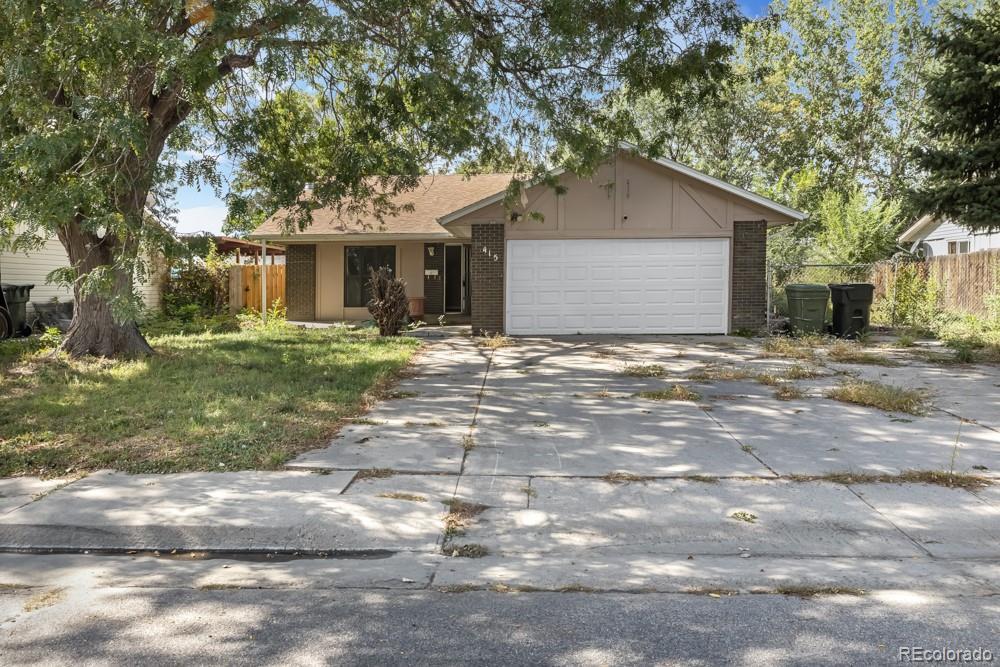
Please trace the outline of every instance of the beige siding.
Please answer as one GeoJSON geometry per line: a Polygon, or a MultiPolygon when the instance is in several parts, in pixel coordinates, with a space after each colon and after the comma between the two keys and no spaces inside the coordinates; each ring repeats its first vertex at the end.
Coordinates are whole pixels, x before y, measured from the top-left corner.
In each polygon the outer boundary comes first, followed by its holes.
{"type": "MultiPolygon", "coordinates": [[[[69,265],[68,257],[61,243],[55,238],[46,241],[42,247],[26,253],[0,252],[0,279],[6,283],[35,284],[34,288],[31,292],[31,302],[45,302],[54,299],[61,301],[72,301],[72,293],[70,289],[53,284],[46,284],[46,276],[54,270],[69,265]]],[[[160,306],[161,286],[164,268],[162,262],[157,262],[155,267],[151,267],[152,277],[138,284],[138,292],[147,308],[157,310],[160,306]]]]}
{"type": "Polygon", "coordinates": [[[329,242],[317,243],[316,268],[316,299],[316,318],[321,321],[364,320],[370,317],[367,308],[349,308],[344,306],[344,268],[345,246],[370,245],[394,245],[396,249],[396,265],[397,273],[407,284],[407,295],[414,297],[423,297],[423,241],[373,241],[369,242],[329,242]]]}
{"type": "Polygon", "coordinates": [[[620,156],[614,163],[603,166],[590,178],[581,179],[567,173],[558,179],[567,191],[559,196],[546,186],[537,186],[528,190],[526,214],[512,223],[500,202],[490,205],[448,225],[449,231],[461,238],[471,238],[471,223],[506,221],[506,239],[580,238],[671,238],[732,237],[733,221],[753,221],[766,220],[772,224],[790,222],[789,218],[746,201],[729,192],[693,179],[646,160],[620,156]],[[531,212],[542,213],[543,220],[532,219],[531,212]]]}

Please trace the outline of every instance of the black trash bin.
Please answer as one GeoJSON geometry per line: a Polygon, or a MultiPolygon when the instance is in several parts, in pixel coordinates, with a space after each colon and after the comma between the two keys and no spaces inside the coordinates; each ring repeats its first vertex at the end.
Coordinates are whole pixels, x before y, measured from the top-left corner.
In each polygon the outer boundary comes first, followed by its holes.
{"type": "Polygon", "coordinates": [[[865,283],[856,283],[852,284],[829,284],[833,309],[832,314],[832,332],[835,336],[843,338],[856,338],[868,330],[870,319],[870,312],[874,291],[874,285],[865,283]]]}
{"type": "Polygon", "coordinates": [[[12,325],[13,336],[26,336],[31,334],[31,328],[27,322],[26,306],[29,299],[30,293],[34,286],[33,284],[1,284],[0,288],[4,294],[12,325]]]}

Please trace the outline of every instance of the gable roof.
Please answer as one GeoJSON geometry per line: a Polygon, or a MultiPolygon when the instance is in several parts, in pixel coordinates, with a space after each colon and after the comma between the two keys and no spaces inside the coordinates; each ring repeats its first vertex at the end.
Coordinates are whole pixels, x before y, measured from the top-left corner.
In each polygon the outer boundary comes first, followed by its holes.
{"type": "MultiPolygon", "coordinates": [[[[423,176],[415,189],[399,193],[390,199],[395,206],[412,205],[413,211],[399,211],[398,215],[385,215],[382,220],[370,212],[339,215],[335,207],[327,207],[313,212],[312,224],[305,231],[292,234],[313,239],[325,237],[358,239],[387,237],[404,238],[451,238],[446,225],[468,214],[503,200],[513,175],[508,172],[476,175],[444,174],[423,176]]],[[[647,158],[637,154],[633,145],[622,143],[621,149],[697,181],[722,190],[738,198],[796,221],[803,220],[806,214],[667,158],[647,158]]],[[[290,240],[290,235],[283,233],[281,219],[289,214],[288,209],[281,209],[267,219],[249,237],[253,239],[290,240]]],[[[565,172],[563,168],[548,172],[555,177],[565,172]]]]}
{"type": "Polygon", "coordinates": [[[920,218],[912,225],[899,235],[898,241],[902,243],[919,242],[923,240],[940,226],[943,221],[936,218],[930,214],[926,214],[920,218]]]}
{"type": "MultiPolygon", "coordinates": [[[[620,149],[631,153],[637,158],[649,161],[708,185],[713,186],[768,210],[773,211],[797,221],[805,219],[806,214],[707,174],[667,158],[649,158],[639,154],[634,145],[623,142],[620,149]]],[[[503,200],[507,192],[500,191],[471,204],[448,213],[438,220],[442,225],[446,225],[470,213],[503,200]]],[[[565,169],[556,169],[549,172],[552,177],[563,174],[565,169]]]]}
{"type": "MultiPolygon", "coordinates": [[[[437,221],[441,216],[498,192],[504,192],[512,178],[512,174],[485,174],[470,176],[459,174],[423,175],[416,188],[399,193],[390,199],[395,206],[412,205],[413,211],[399,211],[397,215],[385,215],[381,221],[369,211],[356,214],[339,215],[335,207],[328,207],[314,211],[312,223],[304,232],[296,233],[305,236],[386,236],[439,236],[445,238],[452,236],[437,221]]],[[[283,208],[268,218],[251,234],[251,238],[275,238],[283,235],[281,220],[289,212],[283,208]]]]}

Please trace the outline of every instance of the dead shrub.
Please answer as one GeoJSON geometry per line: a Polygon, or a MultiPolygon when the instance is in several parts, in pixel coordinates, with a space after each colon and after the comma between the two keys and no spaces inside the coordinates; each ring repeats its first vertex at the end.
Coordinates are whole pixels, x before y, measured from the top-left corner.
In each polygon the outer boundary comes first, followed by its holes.
{"type": "Polygon", "coordinates": [[[406,294],[406,284],[402,279],[393,277],[391,272],[387,267],[371,268],[368,285],[371,298],[367,304],[381,336],[398,336],[408,313],[408,298],[406,294]]]}

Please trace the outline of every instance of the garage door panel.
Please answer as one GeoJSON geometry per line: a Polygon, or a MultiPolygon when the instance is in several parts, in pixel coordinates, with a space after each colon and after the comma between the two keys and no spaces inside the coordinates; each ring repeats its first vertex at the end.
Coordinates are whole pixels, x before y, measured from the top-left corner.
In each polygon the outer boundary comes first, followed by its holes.
{"type": "Polygon", "coordinates": [[[729,240],[721,239],[634,239],[514,240],[508,241],[506,323],[508,332],[514,334],[603,333],[718,333],[727,331],[728,309],[729,240]]]}

